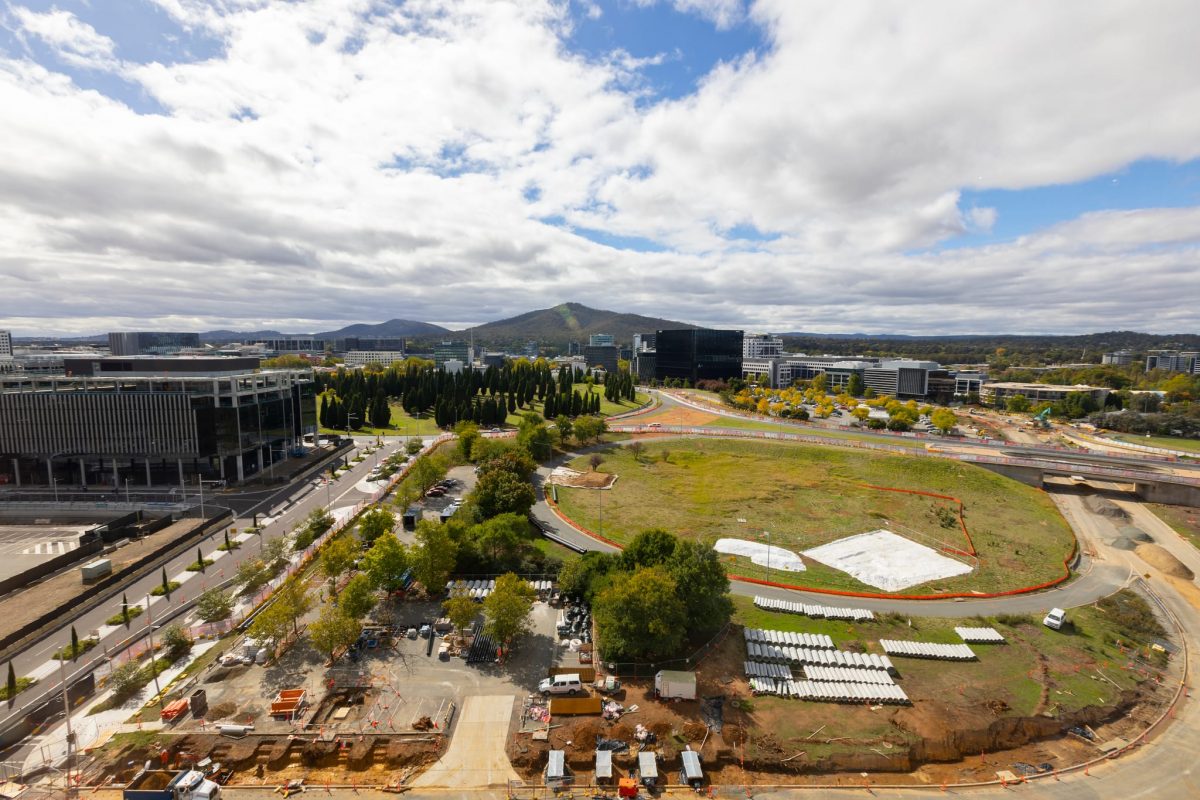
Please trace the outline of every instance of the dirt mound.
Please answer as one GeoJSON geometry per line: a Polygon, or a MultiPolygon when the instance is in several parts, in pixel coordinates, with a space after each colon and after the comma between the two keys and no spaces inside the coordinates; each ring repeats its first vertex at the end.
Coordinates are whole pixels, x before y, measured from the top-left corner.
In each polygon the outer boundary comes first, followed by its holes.
{"type": "Polygon", "coordinates": [[[1085,507],[1093,513],[1116,519],[1128,519],[1129,514],[1109,500],[1104,498],[1092,495],[1085,498],[1084,503],[1085,507]]]}
{"type": "Polygon", "coordinates": [[[236,713],[237,709],[236,705],[231,702],[222,702],[209,707],[206,719],[210,721],[214,721],[224,719],[231,716],[236,713]]]}
{"type": "Polygon", "coordinates": [[[1168,551],[1156,544],[1140,544],[1135,549],[1135,554],[1152,566],[1171,576],[1192,580],[1194,576],[1193,572],[1168,551]]]}
{"type": "Polygon", "coordinates": [[[1119,536],[1110,542],[1110,545],[1115,548],[1126,551],[1133,551],[1138,546],[1137,543],[1124,536],[1119,536]]]}
{"type": "Polygon", "coordinates": [[[703,740],[709,731],[706,726],[702,724],[694,722],[686,722],[682,729],[682,734],[687,741],[695,742],[703,740]]]}

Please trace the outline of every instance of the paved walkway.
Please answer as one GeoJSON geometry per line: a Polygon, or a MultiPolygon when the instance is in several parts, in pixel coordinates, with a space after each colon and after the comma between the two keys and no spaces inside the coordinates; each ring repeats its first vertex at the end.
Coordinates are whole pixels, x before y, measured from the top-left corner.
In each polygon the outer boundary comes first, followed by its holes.
{"type": "Polygon", "coordinates": [[[506,755],[505,748],[514,702],[514,695],[473,696],[466,699],[454,727],[450,746],[440,760],[413,783],[413,787],[445,787],[468,788],[506,785],[511,780],[519,780],[506,755]]]}

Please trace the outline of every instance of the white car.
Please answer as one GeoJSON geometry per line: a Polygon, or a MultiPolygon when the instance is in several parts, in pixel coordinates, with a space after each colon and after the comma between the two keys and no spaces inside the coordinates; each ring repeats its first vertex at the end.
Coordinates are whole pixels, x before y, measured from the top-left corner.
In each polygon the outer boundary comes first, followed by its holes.
{"type": "Polygon", "coordinates": [[[1060,630],[1065,621],[1065,610],[1058,608],[1053,608],[1043,619],[1044,625],[1055,630],[1060,630]]]}

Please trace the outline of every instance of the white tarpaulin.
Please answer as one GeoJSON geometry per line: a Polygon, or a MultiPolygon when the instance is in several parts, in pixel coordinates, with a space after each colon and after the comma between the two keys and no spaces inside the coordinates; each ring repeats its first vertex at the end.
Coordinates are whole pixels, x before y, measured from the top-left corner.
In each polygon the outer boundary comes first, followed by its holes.
{"type": "Polygon", "coordinates": [[[714,545],[714,550],[720,553],[749,557],[753,563],[784,571],[798,572],[806,569],[800,557],[793,552],[776,546],[769,546],[763,543],[739,539],[721,538],[714,545]]]}
{"type": "Polygon", "coordinates": [[[935,550],[885,530],[876,530],[844,538],[806,551],[804,555],[823,564],[845,572],[862,582],[885,591],[897,591],[933,580],[961,575],[971,571],[971,566],[943,555],[935,550]]]}

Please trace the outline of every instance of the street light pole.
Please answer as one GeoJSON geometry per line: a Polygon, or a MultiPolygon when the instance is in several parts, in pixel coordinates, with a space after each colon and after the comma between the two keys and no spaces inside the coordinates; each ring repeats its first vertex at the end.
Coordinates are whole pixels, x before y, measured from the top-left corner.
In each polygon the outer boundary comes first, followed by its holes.
{"type": "Polygon", "coordinates": [[[126,501],[127,505],[130,504],[130,499],[129,484],[130,480],[127,476],[124,481],[125,487],[125,491],[126,501]]]}
{"type": "Polygon", "coordinates": [[[57,490],[58,478],[56,477],[52,477],[53,493],[54,501],[57,505],[59,499],[57,490]]]}
{"type": "Polygon", "coordinates": [[[71,723],[71,714],[68,688],[65,670],[65,660],[60,660],[60,675],[63,697],[63,704],[67,730],[66,743],[66,780],[67,796],[71,796],[71,751],[74,740],[74,736],[71,723]]]}
{"type": "Polygon", "coordinates": [[[769,531],[764,531],[767,539],[766,577],[770,581],[770,568],[771,546],[771,535],[769,531]]]}
{"type": "Polygon", "coordinates": [[[160,708],[163,706],[163,699],[158,679],[158,674],[153,637],[152,614],[150,606],[151,602],[150,595],[146,595],[147,636],[150,648],[151,661],[150,662],[156,693],[158,697],[160,708]]]}

